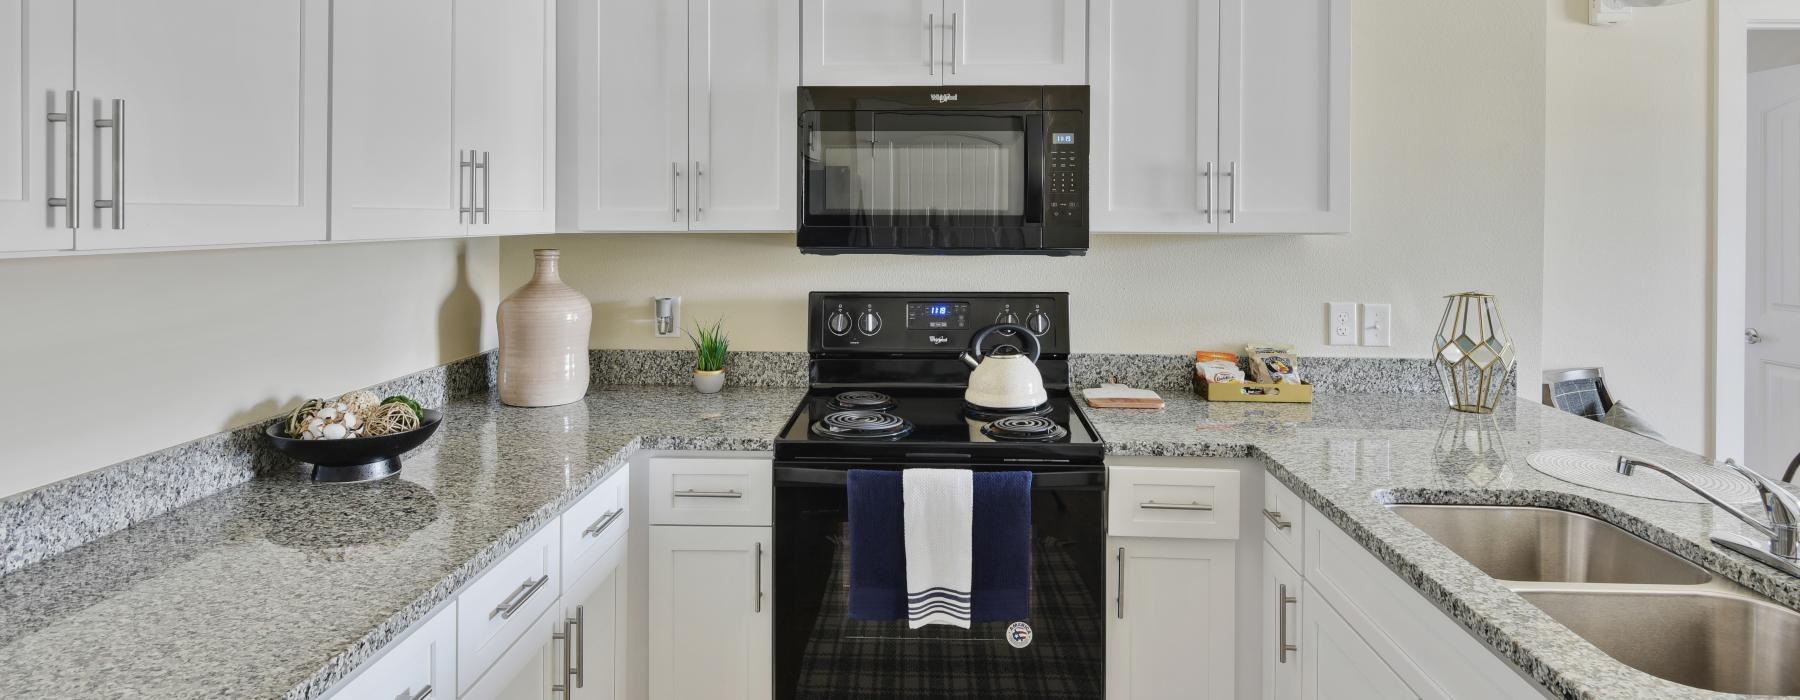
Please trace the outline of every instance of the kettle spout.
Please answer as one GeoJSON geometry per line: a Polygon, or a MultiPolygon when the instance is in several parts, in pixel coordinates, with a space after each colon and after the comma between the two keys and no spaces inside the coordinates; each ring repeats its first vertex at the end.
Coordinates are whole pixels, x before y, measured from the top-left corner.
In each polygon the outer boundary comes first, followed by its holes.
{"type": "Polygon", "coordinates": [[[980,361],[973,357],[968,352],[964,352],[959,355],[958,359],[960,360],[972,370],[978,368],[980,365],[980,361]]]}

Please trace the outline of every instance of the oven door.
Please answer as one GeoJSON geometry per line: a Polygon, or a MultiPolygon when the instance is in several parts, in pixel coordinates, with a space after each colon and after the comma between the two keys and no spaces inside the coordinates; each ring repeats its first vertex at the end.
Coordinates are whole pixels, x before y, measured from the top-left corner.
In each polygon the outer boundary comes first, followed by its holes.
{"type": "Polygon", "coordinates": [[[808,252],[970,253],[1019,252],[1047,253],[1062,249],[1087,247],[1084,227],[1077,238],[1058,227],[1045,227],[1045,113],[1040,111],[818,110],[802,114],[799,246],[808,252]]]}
{"type": "MultiPolygon", "coordinates": [[[[845,468],[775,467],[775,697],[783,700],[865,698],[981,698],[989,700],[1101,700],[1104,692],[1104,470],[1097,467],[1043,469],[1033,472],[1031,610],[1026,620],[973,623],[969,630],[934,624],[914,631],[904,619],[885,621],[850,620],[848,616],[849,557],[845,468]],[[1016,648],[1007,638],[1014,621],[1028,624],[1032,634],[1029,644],[1016,648]]],[[[861,468],[901,469],[901,466],[857,466],[861,468]]]]}

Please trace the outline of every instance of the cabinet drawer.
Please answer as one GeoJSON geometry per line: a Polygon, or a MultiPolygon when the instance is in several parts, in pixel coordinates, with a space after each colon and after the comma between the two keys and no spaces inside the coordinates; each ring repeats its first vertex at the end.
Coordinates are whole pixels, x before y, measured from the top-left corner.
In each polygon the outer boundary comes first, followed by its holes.
{"type": "Polygon", "coordinates": [[[1261,523],[1265,539],[1273,549],[1286,559],[1287,563],[1297,570],[1305,564],[1303,543],[1305,528],[1304,517],[1307,510],[1301,498],[1281,482],[1272,474],[1265,472],[1261,523]]]}
{"type": "Polygon", "coordinates": [[[585,570],[614,544],[624,539],[628,529],[629,469],[621,468],[572,505],[561,517],[562,569],[565,578],[573,578],[585,570]]]}
{"type": "Polygon", "coordinates": [[[457,598],[458,690],[466,690],[546,611],[553,607],[560,590],[559,526],[554,522],[531,536],[467,587],[457,598]]]}
{"type": "Polygon", "coordinates": [[[1204,539],[1236,539],[1239,533],[1240,475],[1236,469],[1165,467],[1108,467],[1109,534],[1113,536],[1204,539]]]}
{"type": "Polygon", "coordinates": [[[649,479],[647,492],[650,506],[649,522],[654,525],[716,525],[771,526],[772,465],[767,458],[658,457],[648,460],[649,479]]]}
{"type": "Polygon", "coordinates": [[[353,700],[364,698],[383,698],[449,697],[456,684],[455,659],[456,604],[452,603],[415,627],[411,632],[334,693],[332,697],[353,700]]]}

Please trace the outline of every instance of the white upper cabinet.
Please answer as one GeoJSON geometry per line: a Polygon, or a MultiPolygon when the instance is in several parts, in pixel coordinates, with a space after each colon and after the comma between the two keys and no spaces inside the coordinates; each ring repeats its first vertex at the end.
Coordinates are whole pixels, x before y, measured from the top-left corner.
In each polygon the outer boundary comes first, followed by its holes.
{"type": "Polygon", "coordinates": [[[802,79],[806,85],[1084,84],[1087,76],[1087,0],[802,0],[803,56],[802,79]]]}
{"type": "Polygon", "coordinates": [[[595,231],[658,231],[687,229],[688,33],[687,2],[628,0],[561,0],[562,87],[561,91],[563,172],[563,221],[565,228],[595,231]]]}
{"type": "Polygon", "coordinates": [[[799,9],[793,0],[689,0],[688,142],[690,169],[691,230],[792,230],[796,223],[796,92],[799,66],[794,54],[800,28],[799,9]]]}
{"type": "Polygon", "coordinates": [[[1349,107],[1350,91],[1349,0],[1226,0],[1223,5],[1220,51],[1219,144],[1226,177],[1220,183],[1225,212],[1219,231],[1226,233],[1347,233],[1350,222],[1349,107]]]}
{"type": "Polygon", "coordinates": [[[942,76],[944,84],[995,85],[1008,84],[1045,85],[1078,85],[1087,83],[1087,0],[942,0],[948,19],[946,42],[948,72],[942,76]]]}
{"type": "MultiPolygon", "coordinates": [[[[328,0],[292,0],[285,2],[212,2],[200,0],[82,0],[77,4],[75,62],[83,98],[81,134],[99,152],[83,155],[87,208],[76,244],[83,249],[144,248],[324,240],[327,228],[327,123],[330,34],[328,0]]],[[[390,117],[410,119],[411,110],[390,117]]]]}
{"type": "Polygon", "coordinates": [[[50,122],[50,114],[66,114],[76,88],[72,56],[74,37],[74,2],[70,0],[0,0],[0,165],[0,254],[11,252],[69,250],[75,243],[71,215],[85,222],[90,216],[69,192],[79,185],[70,169],[80,158],[69,149],[82,147],[78,137],[86,132],[74,121],[50,122]],[[52,197],[64,200],[59,206],[51,206],[52,197]]]}
{"type": "Polygon", "coordinates": [[[467,219],[458,210],[468,199],[466,172],[459,168],[455,105],[455,15],[452,4],[438,0],[388,0],[338,3],[333,11],[333,136],[331,238],[337,241],[461,235],[467,219]]]}
{"type": "Polygon", "coordinates": [[[556,8],[554,0],[455,0],[456,141],[459,147],[475,151],[470,188],[477,195],[469,233],[476,236],[555,232],[556,128],[556,8]]]}
{"type": "Polygon", "coordinates": [[[1091,228],[1098,232],[1181,233],[1343,233],[1349,229],[1349,0],[1092,0],[1090,9],[1092,110],[1091,228]]]}

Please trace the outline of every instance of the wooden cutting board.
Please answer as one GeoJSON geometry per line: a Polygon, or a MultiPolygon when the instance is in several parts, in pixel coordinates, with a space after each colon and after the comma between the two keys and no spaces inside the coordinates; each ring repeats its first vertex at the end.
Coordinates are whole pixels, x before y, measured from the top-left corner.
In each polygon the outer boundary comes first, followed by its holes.
{"type": "Polygon", "coordinates": [[[1095,408],[1116,408],[1159,409],[1165,406],[1164,400],[1154,391],[1134,388],[1122,384],[1106,383],[1098,387],[1083,390],[1083,396],[1089,406],[1095,408]]]}

